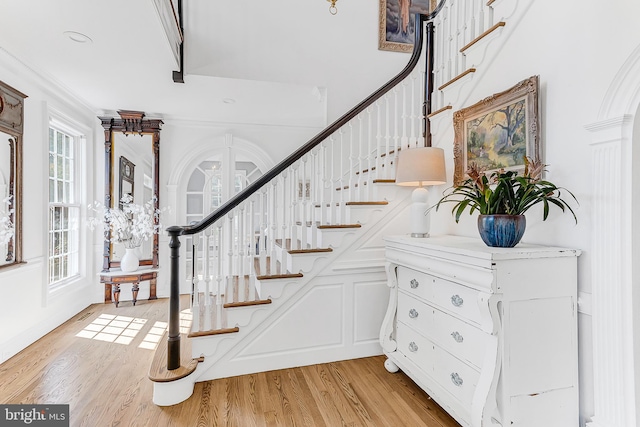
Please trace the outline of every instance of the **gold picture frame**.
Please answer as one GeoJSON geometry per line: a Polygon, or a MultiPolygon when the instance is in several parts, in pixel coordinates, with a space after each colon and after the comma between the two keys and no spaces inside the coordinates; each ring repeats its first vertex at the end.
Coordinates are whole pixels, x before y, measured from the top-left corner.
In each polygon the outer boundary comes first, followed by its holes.
{"type": "Polygon", "coordinates": [[[462,109],[453,113],[454,137],[454,172],[453,183],[455,187],[464,181],[469,164],[473,163],[488,173],[502,169],[519,171],[524,169],[524,156],[541,161],[540,122],[538,111],[538,96],[539,76],[533,76],[518,83],[509,89],[486,98],[471,106],[462,109]]]}
{"type": "Polygon", "coordinates": [[[435,9],[437,0],[379,0],[379,35],[378,46],[379,50],[399,52],[412,52],[415,37],[414,30],[414,24],[415,14],[418,13],[426,15],[435,9]]]}

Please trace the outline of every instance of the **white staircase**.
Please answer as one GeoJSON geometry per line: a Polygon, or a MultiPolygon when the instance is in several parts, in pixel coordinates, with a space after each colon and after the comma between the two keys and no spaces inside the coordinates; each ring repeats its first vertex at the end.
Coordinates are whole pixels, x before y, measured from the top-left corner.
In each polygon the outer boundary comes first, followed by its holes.
{"type": "MultiPolygon", "coordinates": [[[[182,337],[190,342],[192,360],[180,378],[169,381],[170,373],[149,374],[154,383],[154,403],[161,405],[175,404],[189,397],[196,382],[248,373],[381,354],[378,333],[388,298],[384,265],[383,235],[407,233],[410,190],[394,185],[396,152],[423,145],[421,108],[426,70],[420,64],[398,84],[339,128],[210,226],[192,237],[198,269],[193,278],[194,290],[191,333],[182,337]]],[[[499,52],[501,33],[518,19],[517,0],[449,0],[435,20],[435,89],[430,119],[436,118],[439,128],[451,126],[451,116],[443,112],[465,107],[465,85],[483,72],[483,65],[499,52]]]]}

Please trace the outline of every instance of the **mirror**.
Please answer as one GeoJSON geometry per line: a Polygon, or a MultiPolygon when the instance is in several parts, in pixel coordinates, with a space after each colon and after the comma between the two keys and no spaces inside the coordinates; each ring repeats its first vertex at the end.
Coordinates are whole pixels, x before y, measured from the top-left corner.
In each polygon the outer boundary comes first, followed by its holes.
{"type": "MultiPolygon", "coordinates": [[[[122,197],[128,195],[132,197],[132,203],[140,205],[151,204],[154,210],[159,209],[159,170],[159,136],[162,120],[144,119],[144,113],[140,112],[118,110],[120,118],[100,117],[105,133],[105,206],[122,209],[122,197]]],[[[158,235],[154,234],[152,239],[145,241],[137,248],[140,265],[152,268],[158,267],[158,235]]],[[[107,236],[104,247],[103,271],[108,271],[113,268],[118,268],[125,251],[124,245],[111,243],[107,236]]]]}
{"type": "Polygon", "coordinates": [[[23,121],[24,115],[23,103],[26,96],[0,81],[0,268],[22,263],[22,147],[23,121]]]}

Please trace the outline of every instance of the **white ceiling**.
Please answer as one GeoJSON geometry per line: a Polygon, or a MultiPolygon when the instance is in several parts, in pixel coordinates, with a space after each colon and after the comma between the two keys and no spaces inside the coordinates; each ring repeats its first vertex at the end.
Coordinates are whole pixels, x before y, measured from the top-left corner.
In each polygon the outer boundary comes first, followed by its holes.
{"type": "Polygon", "coordinates": [[[338,13],[335,17],[328,12],[329,3],[324,0],[235,0],[222,2],[214,0],[184,0],[185,52],[185,84],[175,84],[171,74],[176,67],[152,0],[0,0],[0,47],[46,78],[73,93],[94,111],[110,112],[121,109],[146,111],[147,115],[208,121],[315,126],[324,122],[327,107],[324,102],[325,87],[329,93],[329,119],[345,111],[401,69],[409,56],[402,54],[377,51],[377,24],[378,2],[374,0],[338,0],[338,13]],[[76,43],[64,35],[64,31],[77,31],[92,38],[92,43],[76,43]],[[223,99],[234,99],[234,104],[224,103],[223,99]]]}

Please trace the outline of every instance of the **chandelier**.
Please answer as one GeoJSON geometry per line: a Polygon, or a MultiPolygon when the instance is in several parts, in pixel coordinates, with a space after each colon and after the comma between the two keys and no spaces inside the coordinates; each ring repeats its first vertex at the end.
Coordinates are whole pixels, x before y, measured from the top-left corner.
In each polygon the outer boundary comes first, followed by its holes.
{"type": "Polygon", "coordinates": [[[336,5],[337,0],[326,0],[331,3],[329,10],[332,15],[336,15],[337,14],[337,10],[336,5]]]}

